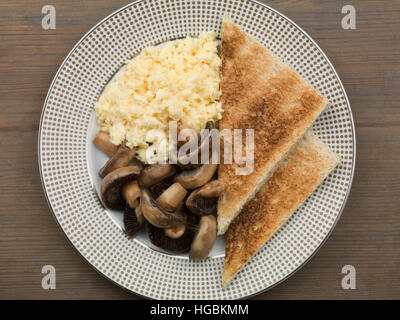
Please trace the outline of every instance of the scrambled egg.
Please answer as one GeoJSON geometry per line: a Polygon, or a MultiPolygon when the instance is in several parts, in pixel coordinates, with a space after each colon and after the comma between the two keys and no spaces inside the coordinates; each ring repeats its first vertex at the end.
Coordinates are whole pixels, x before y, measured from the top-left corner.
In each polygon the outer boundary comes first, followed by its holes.
{"type": "Polygon", "coordinates": [[[219,102],[220,94],[220,74],[221,60],[217,52],[216,34],[212,32],[203,32],[196,38],[187,37],[186,39],[166,42],[161,45],[146,48],[132,60],[127,61],[125,65],[106,87],[95,106],[97,121],[100,126],[110,134],[111,142],[118,145],[126,138],[128,147],[136,149],[138,159],[145,163],[154,163],[168,159],[168,123],[173,120],[182,120],[198,132],[205,127],[207,121],[221,119],[223,111],[219,102]]]}

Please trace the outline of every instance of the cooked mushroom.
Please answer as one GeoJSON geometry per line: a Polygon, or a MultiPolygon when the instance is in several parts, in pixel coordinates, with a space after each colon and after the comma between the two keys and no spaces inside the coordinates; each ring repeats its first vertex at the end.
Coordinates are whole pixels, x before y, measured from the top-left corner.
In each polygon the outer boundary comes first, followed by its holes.
{"type": "Polygon", "coordinates": [[[170,212],[167,211],[157,204],[157,203],[151,196],[148,190],[143,188],[141,191],[140,209],[143,214],[145,219],[153,225],[160,228],[171,228],[186,222],[186,215],[180,211],[170,212]]]}
{"type": "Polygon", "coordinates": [[[100,171],[99,174],[102,177],[104,177],[109,173],[115,170],[116,169],[127,166],[130,162],[135,156],[136,154],[135,149],[130,149],[130,148],[126,146],[126,141],[124,141],[119,147],[116,153],[111,157],[100,171]]]}
{"type": "Polygon", "coordinates": [[[123,210],[126,202],[122,195],[122,188],[125,184],[137,179],[140,173],[140,169],[136,166],[128,166],[126,167],[119,168],[109,173],[103,180],[101,186],[101,197],[105,206],[111,209],[123,210]]]}
{"type": "Polygon", "coordinates": [[[97,134],[93,141],[94,145],[106,154],[107,156],[111,157],[115,154],[119,147],[115,145],[110,141],[110,137],[107,131],[100,130],[97,134]]]}
{"type": "Polygon", "coordinates": [[[156,246],[167,251],[177,253],[181,253],[189,250],[195,234],[194,230],[190,228],[186,228],[184,233],[178,238],[171,238],[166,235],[164,230],[156,227],[147,222],[148,235],[151,242],[156,246]]]}
{"type": "Polygon", "coordinates": [[[156,200],[158,204],[166,210],[169,211],[176,211],[182,204],[187,192],[179,183],[174,183],[161,194],[156,200]]]}
{"type": "Polygon", "coordinates": [[[190,170],[196,168],[197,168],[202,165],[201,164],[199,160],[195,161],[198,163],[193,163],[195,158],[196,156],[198,157],[197,149],[193,154],[186,155],[182,156],[178,156],[178,154],[173,152],[171,153],[170,154],[170,160],[174,162],[171,163],[175,163],[183,170],[190,170]],[[184,164],[184,162],[182,159],[182,158],[190,157],[189,163],[184,164]]]}
{"type": "Polygon", "coordinates": [[[215,242],[217,234],[217,227],[216,218],[212,215],[209,215],[200,217],[199,227],[197,232],[191,245],[189,255],[190,259],[201,259],[207,257],[213,246],[215,242]]]}
{"type": "Polygon", "coordinates": [[[148,187],[158,183],[159,182],[175,174],[176,170],[174,166],[171,164],[155,164],[149,166],[142,170],[141,175],[138,181],[140,186],[144,187],[148,187]]]}
{"type": "Polygon", "coordinates": [[[171,159],[174,160],[179,167],[184,170],[192,169],[200,166],[199,162],[198,151],[198,135],[195,130],[181,120],[179,119],[177,129],[178,139],[180,134],[184,133],[186,135],[186,139],[182,141],[177,140],[177,146],[180,147],[185,146],[184,148],[188,151],[192,150],[195,146],[195,150],[190,153],[186,153],[182,155],[178,155],[179,152],[170,154],[171,159]],[[187,162],[186,157],[189,161],[189,163],[184,163],[187,162]]]}
{"type": "MultiPolygon", "coordinates": [[[[174,182],[179,182],[185,189],[195,189],[204,185],[211,179],[214,174],[216,170],[218,165],[211,163],[203,164],[196,168],[195,169],[183,171],[175,176],[174,182]]],[[[201,145],[199,146],[198,151],[199,152],[205,148],[210,148],[210,144],[207,144],[208,139],[202,139],[201,145]]],[[[210,121],[207,124],[207,129],[213,128],[215,127],[214,122],[210,121]]],[[[219,150],[215,150],[211,147],[212,153],[219,152],[219,150]]],[[[211,154],[211,158],[213,158],[214,154],[211,154]]],[[[208,136],[210,133],[207,133],[208,136]]]]}
{"type": "Polygon", "coordinates": [[[137,183],[137,181],[131,181],[123,186],[122,189],[122,194],[125,199],[129,205],[132,209],[136,208],[139,205],[140,189],[137,183]]]}
{"type": "MultiPolygon", "coordinates": [[[[181,207],[184,199],[187,193],[187,191],[178,183],[174,183],[168,188],[158,197],[156,201],[161,207],[168,211],[175,211],[181,207]]],[[[180,237],[184,234],[186,227],[187,226],[183,223],[175,226],[176,227],[168,228],[164,229],[165,235],[170,238],[176,239],[180,237]]]]}
{"type": "Polygon", "coordinates": [[[199,224],[200,216],[191,214],[192,213],[186,213],[187,215],[187,219],[186,224],[191,227],[197,229],[197,228],[199,224]]]}
{"type": "Polygon", "coordinates": [[[188,142],[192,141],[196,141],[197,135],[196,131],[192,128],[186,123],[182,120],[179,120],[177,124],[177,132],[178,138],[179,140],[179,136],[182,132],[186,136],[185,140],[181,141],[178,140],[177,142],[177,146],[179,147],[188,142]]]}
{"type": "Polygon", "coordinates": [[[186,202],[186,207],[193,213],[197,215],[207,215],[216,213],[217,207],[217,201],[218,197],[222,194],[224,190],[224,186],[222,182],[218,180],[213,180],[202,187],[193,191],[187,199],[186,202]]]}
{"type": "Polygon", "coordinates": [[[171,177],[169,178],[149,187],[148,188],[151,194],[155,199],[157,198],[167,189],[173,184],[173,177],[171,177]]]}
{"type": "MultiPolygon", "coordinates": [[[[184,170],[188,170],[196,168],[201,166],[201,153],[208,147],[210,142],[208,136],[210,136],[210,131],[203,131],[199,140],[197,148],[190,153],[180,154],[171,153],[171,159],[178,164],[179,167],[184,170]]],[[[215,125],[213,121],[208,121],[206,125],[206,129],[211,130],[215,128],[215,125]]],[[[179,131],[179,122],[178,124],[178,133],[179,131]]]]}
{"type": "Polygon", "coordinates": [[[175,239],[177,239],[181,237],[185,232],[186,228],[186,224],[183,224],[183,223],[173,227],[164,229],[165,235],[170,238],[175,239]]]}
{"type": "Polygon", "coordinates": [[[124,211],[123,222],[124,222],[125,232],[130,238],[136,236],[137,233],[141,230],[143,223],[140,222],[133,208],[132,208],[127,204],[124,211]]]}
{"type": "Polygon", "coordinates": [[[175,176],[174,182],[179,182],[185,189],[195,189],[204,185],[211,179],[215,172],[217,168],[217,164],[213,164],[204,164],[199,167],[195,169],[183,171],[175,176]]]}
{"type": "Polygon", "coordinates": [[[139,224],[143,225],[145,221],[145,219],[139,205],[135,209],[135,211],[136,217],[139,223],[139,224]]]}

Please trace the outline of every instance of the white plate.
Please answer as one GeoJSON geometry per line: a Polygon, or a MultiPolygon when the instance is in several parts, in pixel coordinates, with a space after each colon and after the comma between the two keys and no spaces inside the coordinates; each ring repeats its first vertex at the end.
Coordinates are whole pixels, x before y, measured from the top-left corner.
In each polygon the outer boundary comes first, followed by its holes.
{"type": "Polygon", "coordinates": [[[234,299],[247,297],[268,289],[287,278],[307,262],[327,238],[337,222],[346,202],[352,181],[355,159],[355,133],[350,106],[343,87],[334,69],[324,54],[308,35],[290,20],[273,9],[254,1],[218,0],[191,1],[177,0],[173,1],[162,0],[158,1],[139,1],[122,8],[100,22],[81,39],[66,58],[56,75],[50,88],[43,109],[39,134],[39,164],[44,189],[50,208],[66,236],[85,259],[102,274],[119,285],[140,295],[157,299],[234,299]],[[107,158],[92,146],[92,139],[96,131],[93,113],[93,107],[105,85],[127,60],[148,46],[191,35],[195,36],[204,30],[214,30],[220,35],[221,17],[227,13],[249,33],[287,62],[330,100],[332,107],[320,117],[313,126],[314,132],[342,158],[342,163],[324,182],[243,269],[228,288],[221,289],[221,273],[223,262],[223,238],[219,239],[209,259],[201,261],[189,261],[186,255],[169,255],[154,249],[143,234],[134,240],[130,240],[121,232],[122,221],[120,212],[105,211],[96,194],[100,184],[97,171],[107,158]]]}

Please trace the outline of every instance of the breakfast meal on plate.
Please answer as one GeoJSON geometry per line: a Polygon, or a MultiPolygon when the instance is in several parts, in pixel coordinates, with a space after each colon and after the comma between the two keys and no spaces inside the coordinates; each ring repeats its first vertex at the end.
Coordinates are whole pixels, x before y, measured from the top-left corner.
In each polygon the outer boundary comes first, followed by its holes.
{"type": "Polygon", "coordinates": [[[226,15],[222,22],[221,44],[220,49],[214,32],[203,32],[196,38],[189,37],[146,48],[135,57],[127,62],[106,86],[95,106],[96,118],[100,129],[92,142],[110,158],[98,172],[101,179],[100,198],[107,208],[121,211],[125,232],[130,239],[145,230],[151,243],[162,250],[173,253],[188,253],[190,259],[204,259],[210,254],[218,235],[226,234],[225,260],[223,268],[222,283],[225,287],[246,263],[273,235],[323,181],[340,162],[339,157],[312,133],[311,126],[318,117],[329,105],[329,101],[281,59],[248,35],[226,15]],[[251,171],[243,171],[244,161],[235,161],[250,152],[253,156],[251,171]],[[233,142],[218,135],[216,144],[214,132],[233,132],[233,142]],[[253,140],[243,139],[235,133],[254,130],[253,140]],[[239,149],[233,149],[234,161],[228,158],[227,148],[238,145],[239,149]],[[177,138],[171,135],[171,123],[176,130],[177,138]]]}

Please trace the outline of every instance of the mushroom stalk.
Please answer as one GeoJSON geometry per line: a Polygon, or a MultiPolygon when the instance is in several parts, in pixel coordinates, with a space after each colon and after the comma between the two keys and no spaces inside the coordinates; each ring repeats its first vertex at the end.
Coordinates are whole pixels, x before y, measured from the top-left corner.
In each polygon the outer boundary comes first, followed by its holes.
{"type": "Polygon", "coordinates": [[[144,216],[147,221],[153,225],[159,228],[171,228],[183,223],[186,223],[186,215],[179,211],[173,212],[169,212],[159,206],[155,200],[151,196],[147,189],[142,189],[141,194],[140,209],[144,216]]]}
{"type": "Polygon", "coordinates": [[[194,231],[190,228],[185,228],[184,233],[180,237],[176,238],[171,237],[167,236],[165,230],[158,228],[154,226],[147,222],[148,235],[151,242],[156,246],[169,252],[179,253],[183,252],[188,251],[191,245],[194,235],[194,231]]]}
{"type": "Polygon", "coordinates": [[[187,194],[187,191],[178,183],[174,183],[159,196],[156,200],[158,204],[166,210],[169,211],[176,211],[182,204],[184,199],[187,194]]]}
{"type": "Polygon", "coordinates": [[[191,245],[189,255],[190,259],[202,259],[207,257],[213,246],[215,242],[217,234],[217,226],[216,219],[212,214],[207,216],[203,216],[201,217],[198,230],[191,245]]]}
{"type": "Polygon", "coordinates": [[[124,141],[120,146],[117,151],[107,162],[104,167],[100,170],[99,175],[102,177],[104,177],[111,172],[119,168],[127,166],[135,156],[137,154],[136,153],[135,149],[130,149],[130,148],[126,146],[126,141],[124,141]]]}
{"type": "Polygon", "coordinates": [[[112,157],[117,151],[119,147],[115,145],[110,141],[110,137],[107,131],[100,130],[97,134],[93,141],[94,145],[99,149],[105,153],[108,157],[112,157]]]}
{"type": "Polygon", "coordinates": [[[138,221],[140,225],[143,225],[145,221],[145,219],[139,205],[135,209],[135,214],[138,221]]]}
{"type": "Polygon", "coordinates": [[[170,238],[175,239],[177,239],[181,237],[184,233],[186,229],[186,224],[180,224],[176,226],[176,227],[164,229],[165,235],[170,238]]]}
{"type": "Polygon", "coordinates": [[[101,186],[101,197],[105,206],[111,209],[123,210],[126,202],[122,195],[122,187],[126,184],[134,180],[138,177],[140,173],[140,169],[136,166],[128,166],[126,167],[118,168],[107,175],[103,180],[101,186]]]}
{"type": "Polygon", "coordinates": [[[137,181],[132,181],[122,187],[122,194],[125,199],[129,205],[132,209],[136,208],[139,205],[140,189],[137,183],[137,181]]]}

